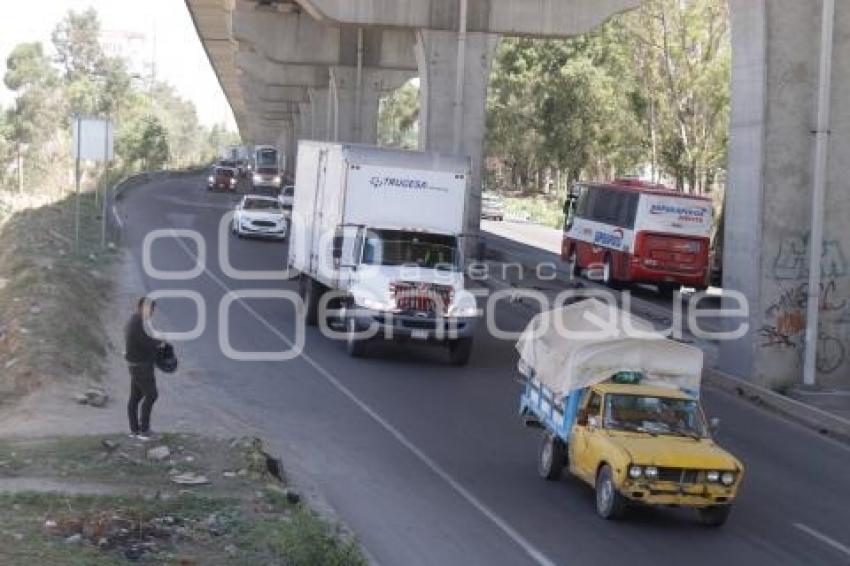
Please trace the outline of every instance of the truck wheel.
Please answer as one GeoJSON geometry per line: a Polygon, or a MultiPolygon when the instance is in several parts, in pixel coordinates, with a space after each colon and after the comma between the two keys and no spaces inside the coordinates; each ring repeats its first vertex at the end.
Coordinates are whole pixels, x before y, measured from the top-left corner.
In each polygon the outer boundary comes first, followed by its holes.
{"type": "Polygon", "coordinates": [[[299,291],[301,297],[304,303],[304,315],[305,324],[309,326],[316,326],[318,323],[318,307],[322,292],[320,284],[315,281],[306,275],[302,275],[300,280],[299,291]]]}
{"type": "Polygon", "coordinates": [[[551,433],[547,431],[543,435],[540,448],[540,453],[538,461],[538,472],[541,478],[551,481],[558,480],[566,463],[566,450],[562,441],[551,433]]]}
{"type": "Polygon", "coordinates": [[[367,342],[366,340],[356,337],[357,330],[356,321],[354,318],[348,318],[346,322],[346,349],[349,355],[350,356],[356,358],[362,357],[365,353],[367,342]]]}
{"type": "Polygon", "coordinates": [[[455,366],[465,366],[468,362],[471,355],[473,341],[471,337],[464,337],[454,340],[450,340],[448,345],[449,349],[449,353],[450,363],[455,366]]]}
{"type": "Polygon", "coordinates": [[[625,498],[618,492],[613,479],[613,473],[609,465],[605,464],[598,473],[595,486],[596,496],[596,505],[599,516],[607,520],[612,519],[618,519],[622,517],[624,513],[626,505],[625,498]]]}
{"type": "Polygon", "coordinates": [[[701,523],[706,526],[715,527],[720,527],[726,522],[731,512],[731,505],[717,505],[698,509],[699,518],[701,523]]]}

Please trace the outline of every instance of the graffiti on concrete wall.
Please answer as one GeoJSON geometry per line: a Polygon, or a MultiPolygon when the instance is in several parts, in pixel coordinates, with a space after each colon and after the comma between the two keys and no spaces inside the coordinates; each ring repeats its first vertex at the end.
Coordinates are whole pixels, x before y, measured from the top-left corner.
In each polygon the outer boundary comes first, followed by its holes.
{"type": "MultiPolygon", "coordinates": [[[[780,241],[771,266],[770,275],[780,289],[774,300],[768,304],[764,312],[764,322],[759,331],[762,348],[793,351],[797,353],[796,360],[801,363],[805,344],[806,314],[809,291],[808,287],[810,234],[806,232],[784,236],[780,241]]],[[[818,333],[817,356],[817,368],[820,373],[831,374],[844,364],[848,347],[846,341],[850,334],[850,302],[839,290],[844,288],[850,275],[850,266],[842,242],[834,239],[824,239],[820,265],[822,282],[818,292],[820,320],[818,333]]]]}
{"type": "MultiPolygon", "coordinates": [[[[778,252],[773,261],[773,277],[777,280],[785,281],[792,280],[802,280],[808,278],[808,254],[810,238],[808,232],[801,235],[784,237],[780,243],[778,252]]],[[[837,240],[824,240],[821,261],[821,278],[841,278],[848,276],[848,263],[841,242],[837,240]]]]}
{"type": "MultiPolygon", "coordinates": [[[[774,301],[768,305],[765,311],[765,322],[759,331],[762,347],[794,350],[800,354],[800,362],[805,342],[806,312],[808,297],[808,283],[800,283],[788,288],[783,289],[774,301]]],[[[844,334],[838,327],[850,324],[850,311],[847,300],[838,296],[836,279],[828,279],[821,284],[819,292],[819,310],[821,314],[817,350],[817,368],[819,372],[827,374],[834,372],[845,362],[846,348],[842,338],[844,334]]]]}

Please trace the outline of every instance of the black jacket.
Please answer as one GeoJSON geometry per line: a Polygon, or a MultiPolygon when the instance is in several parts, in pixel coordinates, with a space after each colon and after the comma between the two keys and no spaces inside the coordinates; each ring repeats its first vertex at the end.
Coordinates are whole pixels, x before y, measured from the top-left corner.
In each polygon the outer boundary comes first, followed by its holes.
{"type": "Polygon", "coordinates": [[[128,322],[125,327],[125,358],[128,363],[135,364],[155,364],[157,353],[157,349],[161,342],[149,336],[145,330],[143,321],[140,314],[134,313],[128,322]]]}

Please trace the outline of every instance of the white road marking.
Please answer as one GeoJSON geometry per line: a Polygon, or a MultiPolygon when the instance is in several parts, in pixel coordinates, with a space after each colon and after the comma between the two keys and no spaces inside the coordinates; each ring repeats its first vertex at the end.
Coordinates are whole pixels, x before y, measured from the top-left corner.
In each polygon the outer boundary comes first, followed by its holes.
{"type": "MultiPolygon", "coordinates": [[[[504,533],[534,561],[541,566],[555,566],[555,562],[550,559],[495,512],[473,494],[449,473],[370,406],[358,397],[336,377],[306,353],[302,352],[301,357],[333,386],[408,450],[436,475],[444,481],[463,498],[504,533]]],[[[290,347],[293,345],[289,338],[270,323],[241,298],[234,301],[240,303],[254,318],[290,347]]],[[[203,272],[226,293],[232,291],[223,281],[205,266],[203,272]]],[[[190,257],[197,261],[197,257],[181,238],[174,238],[190,257]]]]}
{"type": "Polygon", "coordinates": [[[802,523],[796,522],[792,526],[806,533],[836,550],[850,557],[850,547],[849,547],[814,529],[802,523]]]}

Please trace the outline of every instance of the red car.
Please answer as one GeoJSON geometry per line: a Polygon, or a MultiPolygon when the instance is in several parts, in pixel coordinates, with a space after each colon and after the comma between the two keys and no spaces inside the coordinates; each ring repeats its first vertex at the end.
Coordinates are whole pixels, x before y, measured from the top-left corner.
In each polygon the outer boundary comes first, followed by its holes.
{"type": "Polygon", "coordinates": [[[209,176],[207,186],[210,191],[219,189],[220,190],[235,191],[238,183],[238,174],[236,168],[222,167],[218,166],[213,169],[213,173],[209,176]]]}

